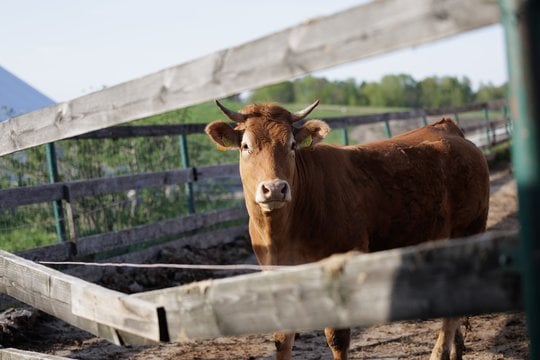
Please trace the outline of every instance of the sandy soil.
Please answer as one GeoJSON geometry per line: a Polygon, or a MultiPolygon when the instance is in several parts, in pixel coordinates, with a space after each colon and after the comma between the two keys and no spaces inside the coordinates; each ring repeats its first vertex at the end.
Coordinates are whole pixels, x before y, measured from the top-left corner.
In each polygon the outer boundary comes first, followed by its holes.
{"type": "MultiPolygon", "coordinates": [[[[233,338],[225,338],[181,344],[175,343],[125,348],[113,345],[70,326],[45,314],[40,314],[21,337],[12,339],[18,348],[79,359],[254,359],[272,359],[274,346],[272,337],[268,334],[233,338]]],[[[350,359],[428,359],[440,325],[438,320],[424,321],[411,321],[354,329],[350,353],[350,359]]],[[[466,350],[463,359],[527,359],[528,353],[524,314],[520,313],[504,313],[469,317],[464,328],[466,350]]],[[[224,273],[161,271],[136,272],[115,270],[102,280],[109,287],[126,292],[134,292],[161,286],[172,286],[211,277],[222,277],[224,273]]],[[[509,170],[502,168],[492,172],[491,178],[492,190],[488,228],[494,230],[518,229],[516,214],[517,205],[515,183],[509,170]]],[[[237,239],[233,244],[205,250],[190,248],[164,251],[156,262],[170,261],[180,263],[223,263],[254,262],[247,239],[237,239]]],[[[331,359],[330,351],[326,346],[322,331],[298,334],[294,347],[293,358],[301,360],[331,359]]]]}

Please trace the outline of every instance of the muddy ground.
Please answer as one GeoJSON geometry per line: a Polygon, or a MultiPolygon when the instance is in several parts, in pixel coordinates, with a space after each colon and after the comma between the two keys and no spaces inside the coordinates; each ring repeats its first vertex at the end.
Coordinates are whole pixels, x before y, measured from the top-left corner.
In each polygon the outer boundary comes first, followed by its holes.
{"type": "MultiPolygon", "coordinates": [[[[119,347],[85,333],[47,315],[40,313],[27,330],[20,333],[14,344],[17,348],[80,359],[271,359],[274,347],[273,340],[270,334],[231,338],[225,338],[181,344],[175,343],[151,346],[119,347]]],[[[427,359],[435,341],[440,324],[438,320],[411,321],[354,329],[350,353],[350,359],[427,359]]],[[[504,313],[469,317],[467,323],[463,328],[466,348],[463,359],[527,359],[528,353],[524,314],[520,313],[504,313]]],[[[145,270],[113,270],[102,279],[102,283],[108,287],[129,293],[155,288],[172,286],[212,277],[231,276],[222,272],[145,270]]],[[[231,244],[203,250],[191,247],[163,250],[156,262],[224,264],[254,261],[247,238],[238,238],[231,244]]],[[[492,230],[506,230],[519,228],[516,213],[517,206],[515,183],[507,167],[500,167],[492,171],[491,179],[492,191],[488,227],[492,230]]],[[[322,331],[299,334],[294,347],[293,357],[300,360],[331,359],[330,352],[326,346],[322,331]]]]}

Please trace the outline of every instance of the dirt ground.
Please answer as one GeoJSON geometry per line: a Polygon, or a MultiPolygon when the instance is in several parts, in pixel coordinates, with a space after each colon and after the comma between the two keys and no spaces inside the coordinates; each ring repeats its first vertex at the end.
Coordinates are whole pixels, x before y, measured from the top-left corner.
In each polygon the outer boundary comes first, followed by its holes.
{"type": "MultiPolygon", "coordinates": [[[[79,359],[254,359],[273,359],[274,342],[270,334],[231,338],[221,338],[208,341],[198,341],[190,343],[174,343],[151,346],[119,347],[85,333],[47,315],[40,313],[21,337],[12,339],[16,348],[79,359]]],[[[353,330],[350,354],[350,359],[428,359],[440,325],[438,320],[424,321],[408,321],[353,330]]],[[[463,327],[466,348],[463,359],[528,359],[528,349],[524,315],[520,313],[505,313],[470,317],[463,327]]],[[[222,272],[187,272],[155,270],[149,271],[113,270],[101,282],[108,287],[130,293],[158,287],[167,287],[211,277],[231,276],[222,272]]],[[[507,167],[501,167],[492,171],[490,211],[488,226],[491,230],[518,229],[515,181],[507,167]]],[[[234,263],[254,261],[247,239],[240,238],[231,244],[204,250],[192,248],[164,250],[156,262],[197,263],[234,263]]],[[[301,360],[332,359],[322,331],[298,334],[293,351],[293,358],[301,360]]]]}

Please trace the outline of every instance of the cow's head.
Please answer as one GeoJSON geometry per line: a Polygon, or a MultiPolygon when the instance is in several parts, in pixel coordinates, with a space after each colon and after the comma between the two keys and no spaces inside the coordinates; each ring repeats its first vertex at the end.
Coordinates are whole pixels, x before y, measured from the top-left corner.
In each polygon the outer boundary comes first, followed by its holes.
{"type": "Polygon", "coordinates": [[[296,159],[298,152],[311,147],[322,140],[330,130],[328,125],[324,122],[319,120],[310,120],[300,127],[294,127],[293,123],[303,119],[319,104],[318,100],[303,110],[292,113],[275,104],[255,104],[247,106],[239,112],[231,111],[216,100],[216,103],[228,118],[237,123],[235,128],[222,121],[216,121],[209,124],[205,131],[220,149],[238,149],[240,153],[240,171],[247,203],[257,204],[263,212],[267,213],[285,206],[293,197],[292,189],[296,176],[296,159]]]}

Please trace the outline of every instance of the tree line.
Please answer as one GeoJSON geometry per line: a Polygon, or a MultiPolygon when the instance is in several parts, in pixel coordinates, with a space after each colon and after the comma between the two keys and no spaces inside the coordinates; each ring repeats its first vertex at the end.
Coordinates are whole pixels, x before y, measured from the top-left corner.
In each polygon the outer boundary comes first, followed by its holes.
{"type": "Polygon", "coordinates": [[[354,79],[330,81],[324,78],[309,76],[264,87],[251,92],[248,98],[250,102],[274,101],[282,103],[310,103],[315,99],[319,99],[324,103],[351,106],[406,107],[417,108],[436,108],[450,106],[458,106],[475,102],[481,102],[503,98],[506,96],[507,85],[495,86],[491,84],[482,84],[475,92],[472,88],[471,83],[467,77],[459,78],[452,76],[433,76],[417,81],[411,76],[406,74],[398,74],[396,75],[387,75],[377,82],[365,82],[357,83],[354,79]]]}

